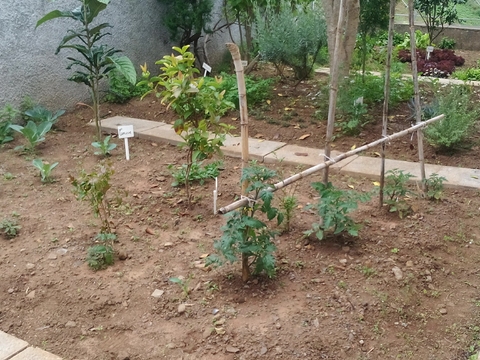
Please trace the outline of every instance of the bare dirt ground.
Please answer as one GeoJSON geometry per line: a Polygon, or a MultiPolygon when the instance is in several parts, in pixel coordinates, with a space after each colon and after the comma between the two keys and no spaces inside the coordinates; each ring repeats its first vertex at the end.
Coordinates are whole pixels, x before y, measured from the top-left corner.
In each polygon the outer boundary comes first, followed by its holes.
{"type": "MultiPolygon", "coordinates": [[[[480,255],[480,195],[478,191],[446,190],[443,201],[437,202],[411,197],[414,214],[403,220],[378,206],[378,196],[360,207],[353,217],[363,225],[359,238],[331,237],[325,241],[305,240],[302,234],[319,218],[305,206],[315,201],[315,193],[309,183],[320,180],[320,175],[304,180],[294,189],[300,205],[295,212],[291,231],[276,237],[277,277],[272,279],[259,277],[243,284],[238,263],[215,269],[204,269],[202,257],[213,251],[213,241],[220,237],[223,217],[212,214],[212,182],[194,187],[195,205],[185,208],[183,189],[172,188],[168,164],[183,164],[184,154],[175,147],[134,139],[130,142],[131,161],[124,160],[121,141],[110,160],[115,170],[110,198],[122,197],[122,204],[114,207],[112,215],[119,241],[115,250],[124,257],[106,270],[94,272],[85,264],[86,249],[93,244],[100,227],[87,204],[75,200],[68,175],[78,176],[80,169],[90,170],[101,160],[92,153],[93,128],[86,125],[91,115],[85,108],[62,116],[59,128],[63,130],[47,134],[46,142],[39,147],[38,158],[60,163],[54,174],[57,182],[43,185],[31,163],[32,157],[21,156],[12,149],[22,141],[18,139],[0,150],[0,220],[16,214],[22,229],[14,239],[0,238],[0,329],[69,360],[234,359],[465,359],[476,350],[480,339],[480,305],[478,260],[480,255]],[[168,278],[183,276],[190,290],[188,295],[168,278]],[[164,292],[157,298],[150,296],[157,289],[164,292]],[[179,313],[179,304],[187,304],[185,312],[179,313]]],[[[316,91],[316,82],[305,82],[294,89],[287,83],[278,83],[269,107],[256,112],[266,118],[251,117],[250,136],[322,148],[323,122],[313,118],[314,106],[307,95],[316,91]],[[295,109],[297,114],[284,119],[286,107],[295,109]],[[264,119],[271,117],[280,124],[270,124],[264,119]],[[304,140],[297,139],[308,132],[312,135],[304,140]]],[[[125,105],[103,104],[104,116],[122,115],[162,121],[174,119],[154,98],[134,100],[125,105]]],[[[239,160],[226,158],[219,182],[221,206],[229,204],[239,193],[239,160]]],[[[478,168],[477,149],[447,157],[427,147],[427,159],[432,162],[478,168]]],[[[379,137],[378,123],[373,124],[358,138],[339,137],[334,144],[341,151],[379,137]]],[[[371,180],[333,175],[330,180],[338,187],[370,192],[373,188],[371,180]]],[[[408,138],[389,145],[389,157],[412,159],[416,158],[415,141],[408,138]]],[[[410,124],[404,120],[406,109],[398,108],[391,126],[399,129],[410,124]]],[[[284,177],[298,172],[301,168],[270,164],[284,177]]],[[[238,126],[235,113],[226,118],[238,126]]]]}

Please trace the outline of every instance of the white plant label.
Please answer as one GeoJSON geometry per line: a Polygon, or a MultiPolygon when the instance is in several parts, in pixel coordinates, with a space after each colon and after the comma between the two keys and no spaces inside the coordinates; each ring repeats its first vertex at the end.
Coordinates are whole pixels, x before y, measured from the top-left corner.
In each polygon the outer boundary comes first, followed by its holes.
{"type": "Polygon", "coordinates": [[[244,60],[242,60],[241,63],[243,67],[247,67],[248,65],[248,61],[244,60]]]}
{"type": "Polygon", "coordinates": [[[362,105],[363,103],[363,96],[358,98],[354,101],[354,106],[357,105],[362,105]]]}
{"type": "Polygon", "coordinates": [[[427,52],[427,61],[430,58],[430,54],[433,52],[434,48],[433,46],[427,46],[426,50],[427,52]]]}
{"type": "Polygon", "coordinates": [[[118,135],[121,140],[123,138],[125,142],[125,146],[126,160],[130,160],[128,139],[134,137],[134,134],[133,125],[124,125],[118,127],[118,135]]]}
{"type": "Polygon", "coordinates": [[[204,77],[207,76],[207,73],[211,73],[212,69],[212,67],[205,63],[203,63],[202,66],[205,71],[204,73],[204,77]]]}

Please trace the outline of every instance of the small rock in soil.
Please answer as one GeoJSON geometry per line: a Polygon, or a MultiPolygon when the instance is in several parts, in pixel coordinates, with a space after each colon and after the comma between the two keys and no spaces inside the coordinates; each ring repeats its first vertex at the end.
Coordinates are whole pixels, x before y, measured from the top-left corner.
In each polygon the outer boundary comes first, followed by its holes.
{"type": "Polygon", "coordinates": [[[157,299],[161,297],[164,293],[164,291],[163,290],[155,289],[153,293],[152,292],[151,296],[157,299]]]}
{"type": "Polygon", "coordinates": [[[394,272],[395,277],[397,280],[401,280],[403,277],[403,273],[400,268],[396,267],[395,267],[393,268],[392,269],[393,274],[394,272]]]}
{"type": "Polygon", "coordinates": [[[406,262],[406,266],[409,267],[413,267],[413,261],[410,261],[410,260],[406,262]]]}
{"type": "Polygon", "coordinates": [[[439,310],[440,314],[445,315],[447,314],[447,309],[446,308],[442,308],[439,310]]]}
{"type": "Polygon", "coordinates": [[[57,254],[55,253],[50,253],[47,257],[48,260],[56,260],[57,258],[57,254]]]}
{"type": "Polygon", "coordinates": [[[267,347],[263,346],[262,346],[260,350],[260,355],[262,355],[266,354],[268,350],[267,347]]]}
{"type": "Polygon", "coordinates": [[[178,307],[178,313],[181,314],[185,312],[186,310],[186,305],[184,304],[180,304],[178,307]]]}
{"type": "Polygon", "coordinates": [[[14,290],[13,288],[9,288],[8,291],[9,294],[11,294],[15,291],[14,290]]]}
{"type": "Polygon", "coordinates": [[[120,352],[117,356],[116,360],[130,360],[130,355],[128,353],[124,352],[120,352]]]}
{"type": "Polygon", "coordinates": [[[30,299],[36,298],[35,297],[35,290],[34,290],[30,292],[25,296],[30,299]]]}
{"type": "Polygon", "coordinates": [[[65,327],[76,327],[76,323],[75,322],[70,320],[71,321],[68,321],[65,325],[65,327]]]}
{"type": "Polygon", "coordinates": [[[35,265],[31,263],[27,263],[26,266],[27,269],[30,270],[34,269],[35,267],[35,265]]]}
{"type": "Polygon", "coordinates": [[[210,327],[209,327],[204,330],[202,335],[204,339],[207,339],[212,333],[214,329],[210,327]]]}
{"type": "Polygon", "coordinates": [[[128,254],[124,251],[120,251],[119,250],[118,255],[119,260],[126,260],[128,258],[128,254]]]}
{"type": "Polygon", "coordinates": [[[168,343],[166,346],[166,348],[171,349],[175,349],[176,347],[177,346],[173,343],[168,343]]]}
{"type": "Polygon", "coordinates": [[[240,350],[237,348],[229,345],[226,347],[226,351],[230,353],[238,353],[240,350]]]}

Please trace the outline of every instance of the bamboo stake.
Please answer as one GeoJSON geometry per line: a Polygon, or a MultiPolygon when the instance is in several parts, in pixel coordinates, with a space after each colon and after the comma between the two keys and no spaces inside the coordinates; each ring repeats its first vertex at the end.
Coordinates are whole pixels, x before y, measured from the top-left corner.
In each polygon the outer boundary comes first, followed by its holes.
{"type": "MultiPolygon", "coordinates": [[[[411,50],[412,70],[412,74],[414,86],[415,115],[416,123],[417,124],[421,122],[421,108],[419,90],[419,85],[417,67],[417,61],[416,46],[415,35],[414,12],[414,0],[409,0],[409,14],[410,36],[411,50]]],[[[425,177],[426,179],[425,170],[424,158],[423,141],[423,133],[421,129],[417,130],[418,151],[420,168],[421,178],[421,182],[420,187],[423,192],[425,191],[425,177]]]]}
{"type": "MultiPolygon", "coordinates": [[[[340,52],[340,44],[342,37],[342,32],[344,29],[345,1],[344,0],[340,0],[340,5],[336,32],[334,53],[333,58],[333,64],[330,64],[331,71],[330,74],[330,85],[329,104],[327,128],[324,153],[325,159],[329,159],[331,152],[331,144],[334,130],[338,85],[339,62],[338,60],[340,52]]],[[[326,167],[323,174],[323,181],[326,185],[328,182],[329,168],[326,167]]]]}
{"type": "MultiPolygon", "coordinates": [[[[249,159],[248,134],[248,112],[247,105],[246,88],[244,76],[244,71],[243,66],[241,62],[241,57],[238,46],[233,43],[227,43],[226,45],[232,56],[234,63],[237,79],[239,95],[240,114],[241,134],[242,158],[242,169],[248,166],[249,159]]],[[[248,184],[246,181],[242,183],[242,195],[246,195],[246,191],[248,184]]]]}
{"type": "MultiPolygon", "coordinates": [[[[390,0],[390,14],[388,36],[388,45],[385,78],[384,99],[382,121],[382,135],[383,137],[387,136],[388,115],[389,111],[390,85],[390,81],[391,63],[393,48],[393,38],[394,24],[395,12],[396,0],[390,0]]],[[[385,157],[386,143],[384,142],[381,149],[381,160],[380,183],[379,201],[380,209],[383,205],[383,192],[385,181],[385,157]]]]}
{"type": "MultiPolygon", "coordinates": [[[[268,190],[274,192],[301,179],[328,167],[344,159],[349,157],[385,142],[390,141],[413,132],[417,131],[417,129],[424,127],[434,122],[444,118],[444,113],[428,120],[415,125],[409,128],[388,136],[382,138],[370,143],[355,149],[339,155],[323,163],[314,166],[279,182],[275,184],[268,190]]],[[[219,213],[224,214],[244,206],[252,199],[243,198],[237,201],[219,209],[219,213]]]]}

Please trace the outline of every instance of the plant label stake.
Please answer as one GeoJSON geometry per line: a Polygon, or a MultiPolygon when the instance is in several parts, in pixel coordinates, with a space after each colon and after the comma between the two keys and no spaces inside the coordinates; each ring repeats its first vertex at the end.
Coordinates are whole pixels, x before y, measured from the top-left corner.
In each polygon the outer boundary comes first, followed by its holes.
{"type": "Polygon", "coordinates": [[[125,144],[126,160],[130,160],[129,151],[128,138],[134,137],[134,134],[133,125],[126,125],[122,126],[118,126],[118,135],[120,139],[124,138],[125,144]]]}
{"type": "Polygon", "coordinates": [[[218,187],[218,177],[215,177],[215,190],[213,190],[213,198],[214,214],[217,214],[217,205],[218,187]]]}
{"type": "Polygon", "coordinates": [[[248,61],[246,60],[242,60],[241,63],[243,68],[247,67],[248,65],[248,61]]]}
{"type": "Polygon", "coordinates": [[[204,77],[207,76],[207,73],[211,73],[212,68],[208,64],[204,63],[203,62],[202,67],[205,71],[204,73],[204,77]]]}
{"type": "Polygon", "coordinates": [[[427,46],[426,50],[427,52],[427,60],[431,59],[430,58],[430,54],[433,52],[434,48],[433,46],[427,46]]]}

